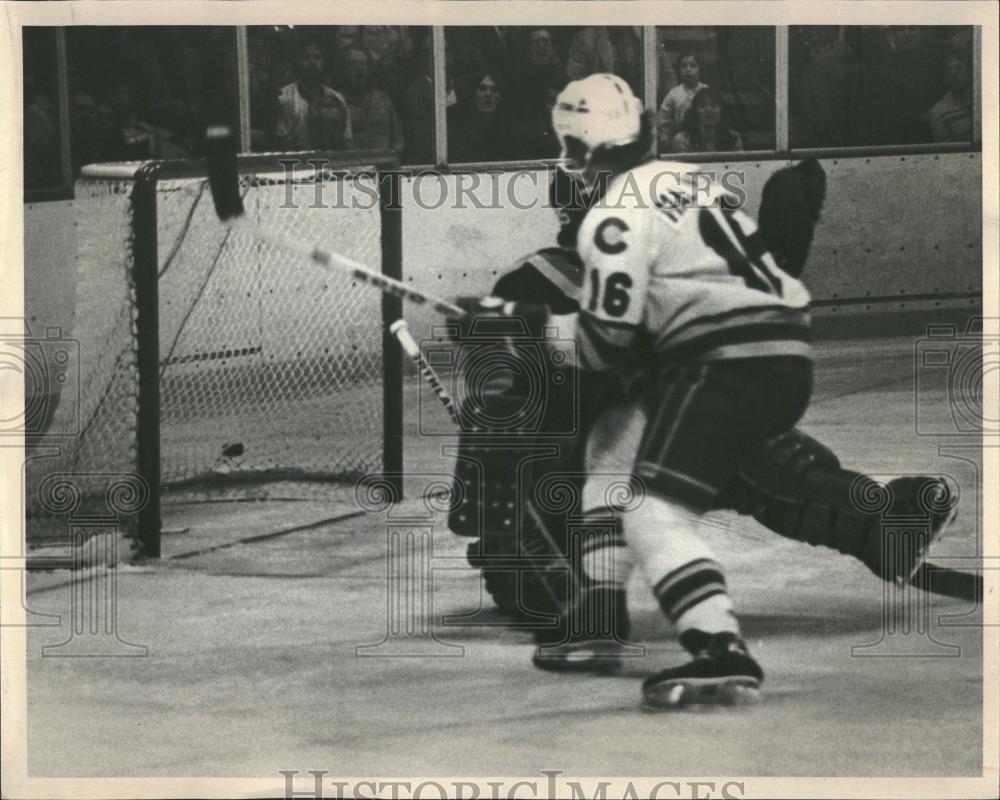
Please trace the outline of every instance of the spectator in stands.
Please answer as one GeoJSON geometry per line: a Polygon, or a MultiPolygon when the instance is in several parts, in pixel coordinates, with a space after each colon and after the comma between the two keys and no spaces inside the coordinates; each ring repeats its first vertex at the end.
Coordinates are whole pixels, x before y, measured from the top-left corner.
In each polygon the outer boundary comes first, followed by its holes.
{"type": "Polygon", "coordinates": [[[390,97],[383,91],[372,86],[369,53],[359,46],[346,51],[343,56],[342,73],[345,79],[345,95],[350,115],[354,147],[363,150],[386,150],[394,152],[398,156],[402,151],[404,144],[402,127],[390,97]]]}
{"type": "Polygon", "coordinates": [[[707,87],[698,91],[692,100],[684,119],[681,129],[673,139],[673,150],[680,153],[697,152],[731,152],[744,150],[740,135],[730,127],[722,95],[718,90],[707,87]]]}
{"type": "Polygon", "coordinates": [[[500,112],[501,92],[497,81],[489,74],[478,74],[471,86],[471,91],[453,110],[448,126],[448,144],[449,160],[457,163],[504,160],[507,156],[510,146],[509,137],[500,112]]]}
{"type": "Polygon", "coordinates": [[[24,110],[24,177],[26,189],[44,188],[58,185],[60,168],[58,127],[56,110],[46,93],[38,92],[24,110]]]}
{"type": "Polygon", "coordinates": [[[250,123],[251,149],[258,152],[274,149],[274,144],[272,138],[277,126],[279,110],[279,101],[272,71],[273,65],[270,53],[261,45],[253,51],[256,57],[249,60],[248,75],[251,114],[250,123]]]}
{"type": "Polygon", "coordinates": [[[640,29],[632,27],[594,26],[584,28],[575,35],[570,46],[567,58],[566,73],[571,80],[576,80],[595,73],[614,73],[628,82],[634,93],[639,97],[642,87],[642,59],[640,29]]]}
{"type": "Polygon", "coordinates": [[[396,108],[401,106],[408,83],[412,76],[411,64],[413,59],[412,53],[405,57],[399,51],[390,50],[382,56],[377,70],[370,66],[370,79],[373,86],[377,86],[387,94],[396,108]]]}
{"type": "Polygon", "coordinates": [[[162,104],[160,118],[163,122],[163,126],[152,125],[157,137],[159,158],[188,158],[195,154],[202,140],[205,126],[199,119],[192,105],[181,100],[173,99],[162,104]]]}
{"type": "Polygon", "coordinates": [[[345,100],[338,94],[328,94],[324,93],[308,106],[306,122],[307,140],[311,149],[327,151],[335,151],[353,149],[353,138],[348,138],[349,113],[345,100]]]}
{"type": "Polygon", "coordinates": [[[415,60],[416,76],[404,92],[401,111],[406,127],[406,143],[402,160],[408,164],[427,164],[434,161],[435,124],[433,76],[433,58],[431,49],[429,45],[416,52],[415,60]]]}
{"type": "Polygon", "coordinates": [[[659,109],[658,122],[658,133],[661,151],[668,151],[676,134],[680,131],[685,115],[694,97],[699,91],[709,87],[700,81],[700,66],[697,56],[692,53],[684,53],[678,61],[677,69],[681,82],[672,88],[666,95],[659,109]]]}
{"type": "Polygon", "coordinates": [[[113,137],[111,137],[109,158],[128,161],[167,158],[187,158],[190,152],[180,143],[173,141],[173,133],[165,128],[152,125],[138,118],[134,104],[134,98],[130,86],[123,81],[115,81],[111,86],[106,97],[107,105],[111,108],[115,120],[113,137]]]}
{"type": "MultiPolygon", "coordinates": [[[[69,97],[69,124],[74,176],[80,175],[80,168],[86,164],[94,164],[109,160],[112,147],[111,137],[114,133],[114,126],[101,121],[102,109],[94,100],[93,96],[82,91],[75,91],[69,97]]],[[[110,109],[104,107],[103,112],[106,119],[110,114],[110,109]]]]}
{"type": "MultiPolygon", "coordinates": [[[[405,164],[429,164],[435,159],[435,129],[433,59],[430,37],[417,49],[413,60],[415,76],[404,91],[400,111],[406,132],[406,145],[402,159],[405,164]]],[[[454,56],[451,50],[446,48],[446,108],[450,117],[458,101],[451,75],[454,56]]]]}
{"type": "Polygon", "coordinates": [[[112,148],[113,152],[109,154],[112,159],[128,161],[154,159],[160,156],[156,133],[150,125],[137,118],[132,102],[131,90],[125,82],[116,82],[110,88],[107,94],[107,104],[114,113],[115,123],[115,133],[112,148]]]}
{"type": "Polygon", "coordinates": [[[337,27],[335,37],[335,45],[338,56],[353,47],[361,45],[361,26],[352,26],[342,25],[337,27]]]}
{"type": "Polygon", "coordinates": [[[284,150],[328,149],[333,150],[351,148],[352,131],[348,107],[342,95],[323,83],[324,57],[320,46],[312,40],[303,40],[297,51],[297,80],[281,88],[275,137],[275,145],[284,150]]]}
{"type": "Polygon", "coordinates": [[[930,123],[933,142],[972,141],[972,97],[969,62],[964,54],[956,52],[949,55],[945,61],[945,77],[948,91],[930,110],[930,123]]]}
{"type": "Polygon", "coordinates": [[[528,29],[523,58],[509,72],[509,79],[505,81],[504,114],[511,121],[512,131],[511,156],[519,158],[553,158],[559,153],[559,145],[551,125],[551,109],[555,97],[566,83],[565,72],[555,52],[550,31],[546,28],[528,29]]]}
{"type": "Polygon", "coordinates": [[[854,145],[859,143],[858,120],[861,105],[859,95],[861,68],[856,47],[850,40],[852,31],[847,26],[797,26],[791,28],[789,83],[791,98],[789,106],[792,143],[797,146],[825,146],[854,145]]]}
{"type": "Polygon", "coordinates": [[[371,61],[370,67],[375,70],[379,70],[383,58],[389,56],[399,62],[410,55],[412,51],[412,42],[405,27],[401,26],[364,26],[361,31],[361,45],[369,54],[371,61]]]}
{"type": "Polygon", "coordinates": [[[403,26],[365,26],[362,33],[362,47],[368,52],[370,80],[372,84],[385,92],[390,98],[397,109],[401,106],[406,88],[412,76],[412,69],[415,53],[417,49],[411,30],[403,26]]]}
{"type": "Polygon", "coordinates": [[[919,26],[890,26],[883,28],[863,28],[863,70],[861,74],[859,128],[858,135],[859,143],[877,145],[928,142],[931,136],[928,112],[939,94],[940,64],[935,58],[925,34],[926,28],[919,26]]]}
{"type": "Polygon", "coordinates": [[[509,70],[504,83],[508,90],[505,99],[505,105],[512,115],[516,115],[525,109],[534,109],[538,98],[546,96],[548,87],[565,82],[566,73],[554,49],[550,31],[546,28],[533,28],[528,30],[525,48],[523,54],[509,70]]]}
{"type": "Polygon", "coordinates": [[[104,160],[104,151],[107,147],[102,147],[98,117],[98,106],[90,94],[77,90],[69,98],[69,115],[71,135],[71,152],[74,174],[78,175],[81,167],[86,164],[94,163],[104,160]]]}
{"type": "Polygon", "coordinates": [[[508,68],[509,30],[502,26],[456,26],[446,29],[446,50],[448,61],[447,77],[459,86],[467,86],[483,73],[488,73],[503,81],[508,68]]]}
{"type": "Polygon", "coordinates": [[[563,77],[563,68],[554,49],[550,31],[546,28],[533,28],[528,31],[526,62],[529,68],[537,72],[546,72],[557,77],[563,77]]]}
{"type": "Polygon", "coordinates": [[[680,81],[676,68],[677,61],[683,49],[679,51],[674,47],[674,37],[670,28],[658,27],[656,31],[658,72],[657,86],[658,96],[661,103],[667,91],[677,85],[680,81]]]}
{"type": "Polygon", "coordinates": [[[536,99],[534,105],[510,116],[512,123],[510,157],[526,159],[545,159],[557,157],[560,151],[560,144],[552,126],[552,111],[559,93],[565,84],[565,79],[552,78],[548,83],[541,83],[536,86],[536,99]]]}

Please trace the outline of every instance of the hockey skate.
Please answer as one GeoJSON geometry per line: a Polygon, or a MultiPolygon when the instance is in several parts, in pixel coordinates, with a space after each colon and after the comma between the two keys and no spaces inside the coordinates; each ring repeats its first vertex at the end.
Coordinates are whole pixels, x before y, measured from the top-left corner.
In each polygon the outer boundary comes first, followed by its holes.
{"type": "Polygon", "coordinates": [[[726,632],[711,634],[698,630],[689,630],[680,636],[681,645],[693,656],[693,660],[681,666],[663,670],[646,679],[642,687],[644,709],[653,711],[672,710],[694,705],[710,705],[731,706],[756,702],[760,695],[759,690],[764,677],[761,667],[749,654],[744,642],[735,634],[726,632]]]}
{"type": "Polygon", "coordinates": [[[537,646],[532,661],[537,668],[552,672],[609,675],[617,674],[623,668],[623,658],[629,651],[628,639],[630,626],[624,590],[598,589],[585,589],[567,612],[562,613],[556,628],[536,631],[535,640],[537,646]]]}
{"type": "Polygon", "coordinates": [[[880,536],[872,539],[879,551],[868,553],[865,562],[871,569],[885,579],[903,583],[912,579],[924,564],[930,547],[944,532],[957,516],[957,496],[944,479],[925,477],[901,477],[889,482],[886,486],[891,498],[889,507],[884,516],[880,536]]]}

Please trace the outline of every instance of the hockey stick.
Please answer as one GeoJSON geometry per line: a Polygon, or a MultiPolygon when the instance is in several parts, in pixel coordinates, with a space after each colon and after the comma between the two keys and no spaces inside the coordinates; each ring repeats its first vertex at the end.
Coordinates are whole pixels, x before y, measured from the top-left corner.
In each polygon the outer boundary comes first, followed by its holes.
{"type": "Polygon", "coordinates": [[[427,305],[448,318],[457,319],[466,316],[463,309],[442,299],[418,290],[338,253],[324,250],[291,239],[257,224],[246,217],[239,191],[236,141],[231,129],[225,126],[213,126],[206,131],[206,155],[210,187],[217,215],[222,223],[232,228],[239,228],[248,234],[312,262],[327,270],[346,270],[356,279],[380,290],[418,305],[427,305]]]}
{"type": "Polygon", "coordinates": [[[390,325],[389,330],[396,337],[404,351],[416,365],[423,377],[438,397],[454,423],[461,428],[461,422],[458,411],[451,396],[421,352],[418,344],[412,336],[405,320],[399,319],[390,325]]]}
{"type": "Polygon", "coordinates": [[[922,590],[958,599],[975,601],[978,605],[983,599],[983,578],[982,574],[952,569],[925,561],[910,579],[910,584],[922,590]]]}

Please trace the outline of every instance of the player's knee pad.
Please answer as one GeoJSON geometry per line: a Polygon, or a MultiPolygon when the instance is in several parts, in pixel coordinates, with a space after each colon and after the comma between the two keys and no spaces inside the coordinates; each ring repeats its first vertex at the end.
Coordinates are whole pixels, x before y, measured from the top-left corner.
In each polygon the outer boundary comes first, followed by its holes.
{"type": "MultiPolygon", "coordinates": [[[[456,501],[449,516],[449,528],[458,535],[476,537],[491,534],[515,533],[527,493],[537,489],[537,480],[557,470],[578,471],[580,460],[576,455],[579,438],[571,425],[554,436],[551,432],[561,416],[571,416],[577,421],[579,409],[575,402],[572,377],[552,382],[559,391],[539,392],[537,386],[532,386],[531,375],[515,374],[511,380],[497,387],[476,385],[476,376],[467,379],[466,398],[460,403],[459,416],[462,424],[455,467],[456,501]]],[[[484,384],[492,374],[507,372],[508,362],[484,369],[484,384]]]]}

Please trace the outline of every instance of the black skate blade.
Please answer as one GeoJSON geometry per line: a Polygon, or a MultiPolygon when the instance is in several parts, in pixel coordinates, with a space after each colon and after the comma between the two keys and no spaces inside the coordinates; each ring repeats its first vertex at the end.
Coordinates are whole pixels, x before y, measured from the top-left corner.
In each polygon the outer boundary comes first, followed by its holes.
{"type": "Polygon", "coordinates": [[[899,577],[895,582],[900,589],[908,583],[913,583],[915,579],[928,560],[930,550],[934,543],[939,540],[956,519],[958,515],[957,503],[949,509],[947,514],[938,525],[933,528],[914,565],[906,579],[899,577]]]}
{"type": "Polygon", "coordinates": [[[536,668],[549,672],[611,676],[619,674],[623,668],[620,645],[604,642],[567,645],[546,646],[538,648],[531,659],[536,668]]]}
{"type": "Polygon", "coordinates": [[[761,701],[760,681],[752,676],[737,676],[723,679],[695,678],[686,678],[663,682],[643,689],[643,710],[650,712],[675,711],[708,707],[725,707],[753,705],[761,701]]]}

